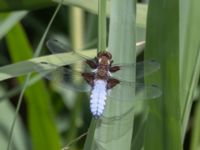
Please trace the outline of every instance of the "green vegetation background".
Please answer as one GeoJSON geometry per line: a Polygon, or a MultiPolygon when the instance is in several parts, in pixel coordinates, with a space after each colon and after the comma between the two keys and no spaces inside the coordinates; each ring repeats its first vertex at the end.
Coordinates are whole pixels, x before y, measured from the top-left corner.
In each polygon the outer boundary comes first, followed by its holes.
{"type": "MultiPolygon", "coordinates": [[[[59,9],[56,17],[51,20],[59,0],[52,2],[48,0],[29,0],[13,1],[1,0],[0,5],[0,79],[1,83],[0,88],[0,149],[15,150],[45,150],[59,150],[63,148],[93,150],[110,150],[114,149],[137,150],[143,149],[148,150],[179,150],[183,149],[198,150],[200,146],[200,111],[199,94],[200,52],[199,48],[200,38],[199,0],[150,0],[148,4],[129,0],[104,0],[100,1],[94,0],[63,0],[63,6],[59,9]],[[33,71],[38,62],[45,61],[51,62],[61,66],[65,64],[72,64],[81,58],[72,56],[70,52],[58,55],[43,56],[50,54],[44,44],[46,40],[51,38],[57,38],[76,50],[84,49],[81,53],[87,56],[94,57],[97,49],[105,48],[106,44],[117,62],[136,61],[136,56],[140,60],[153,58],[160,63],[161,69],[150,77],[145,77],[145,82],[158,84],[162,90],[163,95],[155,101],[150,101],[143,106],[137,104],[133,112],[118,120],[113,123],[103,123],[98,126],[99,122],[92,119],[89,109],[88,93],[79,93],[54,86],[51,82],[46,82],[36,75],[24,76],[33,71]],[[136,46],[134,44],[145,40],[145,46],[136,46]],[[23,100],[17,116],[16,113],[18,107],[17,102],[23,100]],[[25,82],[31,86],[23,88],[25,82]],[[25,89],[23,99],[19,98],[25,89]],[[15,115],[17,119],[16,124],[13,124],[15,115]],[[105,19],[107,15],[107,26],[105,26],[105,19]],[[51,25],[50,30],[46,25],[51,25]]],[[[106,116],[120,109],[121,105],[116,107],[108,101],[106,116]]]]}

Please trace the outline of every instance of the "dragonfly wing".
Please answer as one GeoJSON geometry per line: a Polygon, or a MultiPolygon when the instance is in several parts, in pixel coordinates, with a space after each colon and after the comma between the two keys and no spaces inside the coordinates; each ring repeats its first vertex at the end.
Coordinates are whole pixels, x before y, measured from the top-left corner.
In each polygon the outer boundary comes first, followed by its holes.
{"type": "Polygon", "coordinates": [[[123,102],[124,101],[132,101],[134,102],[138,100],[149,100],[157,98],[161,96],[162,95],[162,91],[161,91],[160,87],[157,86],[152,84],[148,85],[148,84],[133,82],[124,81],[120,81],[120,83],[114,87],[113,88],[108,96],[115,100],[119,100],[123,102]],[[127,97],[127,95],[131,95],[134,97],[127,97]],[[123,91],[125,92],[122,92],[123,91]]]}
{"type": "Polygon", "coordinates": [[[66,66],[62,67],[56,66],[55,64],[51,64],[46,62],[42,62],[37,66],[34,67],[35,71],[39,73],[42,76],[47,79],[52,81],[59,86],[61,86],[61,87],[77,91],[82,92],[84,91],[85,92],[90,90],[90,88],[86,82],[84,81],[80,71],[75,70],[77,71],[71,69],[70,66],[66,66]]]}
{"type": "Polygon", "coordinates": [[[72,49],[69,45],[66,45],[62,43],[55,39],[49,39],[46,43],[47,48],[51,51],[50,52],[54,54],[59,53],[69,52],[73,50],[72,49]]]}
{"type": "MultiPolygon", "coordinates": [[[[118,68],[119,66],[120,70],[114,73],[113,72],[113,77],[118,77],[119,79],[123,79],[124,76],[129,76],[128,72],[126,75],[126,70],[136,70],[136,79],[140,79],[144,77],[145,76],[149,75],[156,71],[160,68],[160,64],[154,60],[147,60],[145,61],[139,62],[135,64],[136,63],[130,64],[123,64],[125,63],[118,64],[114,64],[113,67],[117,66],[118,68]],[[123,73],[123,74],[121,73],[122,71],[123,73]]],[[[55,39],[49,39],[46,44],[48,48],[53,54],[58,53],[62,53],[72,51],[75,53],[73,54],[81,58],[81,60],[89,60],[93,61],[94,59],[90,57],[83,55],[77,52],[72,50],[69,46],[55,39]]]]}
{"type": "Polygon", "coordinates": [[[80,60],[93,60],[93,58],[83,55],[79,53],[78,54],[78,49],[77,52],[73,50],[70,46],[63,43],[55,39],[49,39],[46,43],[46,45],[49,50],[52,54],[60,53],[71,52],[71,51],[75,53],[73,54],[76,55],[82,59],[80,60]]]}
{"type": "Polygon", "coordinates": [[[95,133],[96,137],[98,140],[99,141],[105,143],[112,141],[116,141],[120,139],[122,137],[129,132],[130,132],[130,129],[132,129],[133,125],[132,126],[133,121],[134,120],[129,118],[133,118],[133,114],[132,111],[131,113],[132,109],[125,114],[121,116],[117,117],[110,117],[108,118],[103,116],[98,120],[97,121],[96,125],[97,127],[95,133]],[[112,132],[113,130],[112,134],[108,134],[105,136],[102,135],[102,131],[105,130],[107,130],[106,131],[110,129],[114,126],[118,128],[112,128],[112,132]],[[103,128],[98,128],[98,127],[102,127],[103,128]]]}
{"type": "MultiPolygon", "coordinates": [[[[123,81],[122,81],[112,89],[110,97],[107,102],[108,103],[112,106],[112,109],[110,110],[107,109],[103,115],[98,121],[97,127],[99,123],[102,126],[108,127],[113,125],[118,126],[119,126],[114,133],[109,136],[103,137],[99,136],[99,141],[107,142],[112,140],[116,140],[123,136],[125,134],[129,132],[132,127],[132,123],[133,119],[136,114],[143,114],[148,113],[148,105],[145,105],[145,103],[140,103],[140,101],[143,100],[153,99],[161,96],[163,94],[162,93],[159,87],[155,85],[147,85],[143,83],[138,83],[123,81]],[[124,128],[125,125],[128,128],[124,128]],[[138,109],[139,106],[139,111],[138,109]]],[[[101,135],[101,130],[97,130],[97,134],[101,135]]]]}
{"type": "Polygon", "coordinates": [[[112,74],[113,77],[117,77],[119,80],[123,79],[124,76],[129,76],[129,72],[125,70],[136,70],[136,79],[142,79],[142,78],[151,74],[160,69],[160,64],[154,60],[146,60],[144,61],[131,64],[114,64],[113,67],[117,66],[119,67],[119,71],[116,72],[112,74]]]}
{"type": "MultiPolygon", "coordinates": [[[[99,136],[98,139],[99,141],[108,142],[113,140],[117,140],[124,135],[129,132],[132,127],[132,125],[133,119],[136,114],[140,114],[147,113],[148,111],[148,107],[145,103],[141,103],[139,100],[150,98],[154,98],[160,96],[161,93],[156,95],[155,94],[154,92],[160,92],[159,88],[157,86],[151,85],[148,86],[141,83],[136,84],[134,83],[124,82],[120,82],[121,86],[123,89],[126,85],[126,90],[121,89],[117,89],[113,88],[113,92],[114,92],[110,99],[108,99],[107,104],[110,104],[105,111],[105,112],[98,122],[100,125],[97,124],[97,126],[108,127],[114,125],[119,127],[112,133],[115,133],[108,136],[99,136]],[[133,96],[135,92],[135,96],[131,97],[130,98],[130,95],[128,99],[123,99],[124,97],[127,98],[127,93],[131,93],[133,96]],[[140,92],[140,98],[138,98],[139,94],[140,92]],[[109,107],[113,107],[110,110],[109,107]],[[126,126],[126,128],[123,127],[126,126]]],[[[101,135],[102,130],[97,130],[97,134],[101,135]]]]}
{"type": "Polygon", "coordinates": [[[137,63],[136,68],[136,79],[140,79],[151,74],[160,69],[160,63],[156,62],[158,61],[152,60],[147,60],[139,63],[137,63]]]}

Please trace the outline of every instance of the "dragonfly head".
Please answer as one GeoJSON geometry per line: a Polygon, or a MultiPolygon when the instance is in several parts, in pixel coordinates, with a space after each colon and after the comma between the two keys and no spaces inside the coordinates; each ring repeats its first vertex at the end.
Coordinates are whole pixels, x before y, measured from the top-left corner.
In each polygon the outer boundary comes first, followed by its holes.
{"type": "Polygon", "coordinates": [[[102,57],[98,59],[99,66],[100,65],[104,65],[105,66],[110,65],[110,61],[107,57],[103,56],[102,57]]]}
{"type": "Polygon", "coordinates": [[[99,52],[97,55],[97,57],[99,64],[100,65],[110,65],[112,57],[111,53],[110,53],[106,51],[101,51],[103,52],[99,52]]]}
{"type": "Polygon", "coordinates": [[[98,53],[97,56],[98,59],[104,57],[102,56],[107,57],[107,59],[111,60],[112,58],[112,54],[107,51],[102,51],[98,53]]]}

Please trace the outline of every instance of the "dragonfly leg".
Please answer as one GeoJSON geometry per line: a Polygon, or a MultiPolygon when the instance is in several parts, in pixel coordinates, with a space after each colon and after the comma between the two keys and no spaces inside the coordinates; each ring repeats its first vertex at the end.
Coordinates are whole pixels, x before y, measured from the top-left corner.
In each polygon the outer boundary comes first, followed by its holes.
{"type": "Polygon", "coordinates": [[[85,80],[89,85],[93,87],[94,83],[95,74],[93,73],[81,73],[81,74],[85,80]]]}
{"type": "Polygon", "coordinates": [[[111,89],[116,86],[116,85],[120,83],[120,81],[116,79],[112,78],[110,78],[109,80],[108,78],[107,85],[107,89],[111,89]]]}
{"type": "Polygon", "coordinates": [[[86,64],[88,64],[92,69],[96,69],[98,67],[98,63],[97,63],[96,59],[92,60],[86,60],[86,64]]]}
{"type": "Polygon", "coordinates": [[[112,66],[114,67],[110,67],[109,70],[109,71],[113,73],[114,72],[116,72],[120,70],[120,66],[112,66]]]}

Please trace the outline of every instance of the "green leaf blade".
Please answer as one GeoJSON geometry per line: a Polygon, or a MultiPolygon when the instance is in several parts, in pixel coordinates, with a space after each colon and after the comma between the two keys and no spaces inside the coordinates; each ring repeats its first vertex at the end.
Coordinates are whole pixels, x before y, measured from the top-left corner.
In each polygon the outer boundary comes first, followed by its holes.
{"type": "MultiPolygon", "coordinates": [[[[93,141],[90,141],[90,149],[96,150],[97,149],[117,149],[115,150],[127,149],[127,150],[131,148],[131,141],[133,126],[133,113],[127,113],[128,110],[130,110],[130,103],[122,102],[124,100],[118,102],[113,99],[108,98],[106,106],[105,112],[100,120],[96,120],[96,127],[95,131],[88,131],[94,133],[93,141]],[[115,118],[116,116],[120,116],[124,114],[128,114],[120,119],[115,118]],[[111,119],[114,118],[114,120],[111,119]]],[[[136,26],[135,21],[136,23],[135,16],[136,16],[135,12],[136,3],[132,1],[126,0],[124,1],[118,0],[116,1],[112,1],[111,10],[111,15],[110,30],[108,51],[110,51],[113,56],[113,60],[117,63],[121,62],[126,63],[132,63],[135,61],[136,53],[136,47],[135,43],[136,39],[135,36],[136,26]]],[[[125,88],[118,92],[124,93],[124,99],[131,99],[134,94],[133,90],[128,96],[125,88]]],[[[134,80],[134,70],[130,70],[129,75],[131,75],[123,78],[129,80],[134,80]]]]}
{"type": "MultiPolygon", "coordinates": [[[[53,150],[60,149],[60,141],[53,118],[51,110],[50,97],[47,90],[46,90],[44,82],[41,81],[31,87],[25,92],[25,96],[27,100],[28,110],[29,126],[31,133],[34,149],[40,150],[46,149],[53,150]]],[[[27,59],[27,57],[31,58],[32,54],[32,51],[22,27],[19,24],[16,26],[11,30],[7,36],[7,42],[9,47],[11,58],[12,56],[13,61],[18,61],[27,59]],[[16,46],[16,39],[18,40],[18,44],[16,46]]],[[[25,79],[21,78],[20,78],[19,81],[22,85],[25,79]]]]}
{"type": "Polygon", "coordinates": [[[181,134],[180,106],[180,85],[179,74],[180,76],[179,67],[179,31],[179,0],[171,0],[167,1],[150,1],[149,8],[147,24],[147,31],[146,50],[145,57],[148,59],[154,59],[161,63],[161,67],[160,72],[151,77],[149,77],[145,80],[153,82],[161,86],[163,93],[162,97],[159,98],[159,102],[155,102],[151,103],[150,111],[147,123],[146,124],[145,136],[144,149],[150,150],[161,149],[177,150],[182,149],[181,134]]]}

